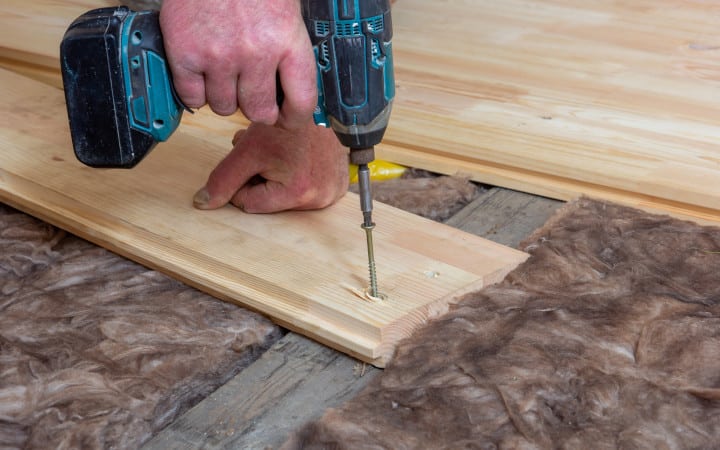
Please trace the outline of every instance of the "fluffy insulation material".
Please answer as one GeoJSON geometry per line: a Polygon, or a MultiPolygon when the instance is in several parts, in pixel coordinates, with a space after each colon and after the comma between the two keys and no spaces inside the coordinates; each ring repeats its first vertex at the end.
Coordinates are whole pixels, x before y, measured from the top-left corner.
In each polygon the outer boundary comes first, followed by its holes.
{"type": "Polygon", "coordinates": [[[532,257],[499,284],[465,297],[446,315],[432,322],[401,344],[384,373],[354,399],[301,430],[286,443],[285,448],[328,449],[656,449],[717,448],[720,444],[720,230],[590,199],[582,199],[569,205],[523,244],[532,257]]]}
{"type": "Polygon", "coordinates": [[[135,448],[246,366],[279,337],[280,330],[264,318],[238,307],[215,299],[10,208],[0,205],[0,448],[76,449],[135,448]]]}

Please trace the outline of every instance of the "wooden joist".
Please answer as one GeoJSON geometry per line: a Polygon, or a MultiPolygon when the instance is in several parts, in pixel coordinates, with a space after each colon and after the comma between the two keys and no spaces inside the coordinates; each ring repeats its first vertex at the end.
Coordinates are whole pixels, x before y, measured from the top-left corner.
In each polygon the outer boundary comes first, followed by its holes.
{"type": "Polygon", "coordinates": [[[407,336],[427,319],[445,310],[449,301],[462,292],[496,282],[528,255],[443,225],[380,204],[376,205],[376,252],[381,291],[389,297],[386,302],[370,302],[355,294],[367,285],[367,264],[357,196],[350,194],[328,210],[251,216],[229,206],[215,211],[198,211],[190,205],[194,190],[203,185],[209,172],[229,149],[176,132],[168,143],[161,145],[137,167],[131,170],[100,170],[82,166],[72,153],[63,93],[57,89],[3,70],[0,80],[0,200],[148,266],[164,271],[211,294],[265,313],[279,323],[380,367],[392,353],[396,341],[407,336]]]}

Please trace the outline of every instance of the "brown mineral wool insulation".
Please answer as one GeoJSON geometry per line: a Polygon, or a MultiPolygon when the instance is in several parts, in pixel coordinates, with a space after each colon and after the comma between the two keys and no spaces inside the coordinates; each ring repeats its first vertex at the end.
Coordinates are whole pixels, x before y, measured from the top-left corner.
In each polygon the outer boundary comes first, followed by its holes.
{"type": "MultiPolygon", "coordinates": [[[[474,199],[481,190],[467,178],[456,176],[428,176],[421,173],[417,177],[413,176],[374,182],[371,185],[373,200],[440,222],[447,220],[474,199]]],[[[358,193],[358,187],[355,183],[349,190],[358,193]]]]}
{"type": "Polygon", "coordinates": [[[331,449],[616,449],[643,449],[720,448],[720,230],[598,201],[583,199],[572,203],[522,245],[532,256],[499,284],[466,296],[447,313],[401,343],[391,364],[359,396],[306,427],[285,444],[284,448],[331,449]]]}
{"type": "Polygon", "coordinates": [[[236,306],[212,298],[154,271],[149,270],[19,212],[0,204],[0,448],[65,449],[123,449],[136,448],[175,418],[237,373],[279,337],[279,329],[263,318],[236,306]]]}

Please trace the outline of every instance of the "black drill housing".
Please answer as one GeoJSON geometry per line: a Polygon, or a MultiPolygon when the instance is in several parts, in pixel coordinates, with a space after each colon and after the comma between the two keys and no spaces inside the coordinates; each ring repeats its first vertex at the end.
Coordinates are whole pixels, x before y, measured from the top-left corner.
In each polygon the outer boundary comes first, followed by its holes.
{"type": "Polygon", "coordinates": [[[394,81],[391,42],[393,34],[389,0],[301,0],[302,12],[316,55],[318,67],[320,95],[324,98],[325,113],[331,126],[342,144],[352,150],[370,148],[381,142],[388,124],[392,100],[394,96],[394,81]]]}
{"type": "MultiPolygon", "coordinates": [[[[78,17],[67,29],[60,46],[61,68],[69,122],[75,155],[82,163],[94,167],[108,167],[131,168],[144,158],[158,142],[151,134],[132,126],[130,114],[131,109],[126,92],[123,64],[129,64],[129,60],[142,61],[140,53],[150,51],[164,58],[165,54],[159,25],[157,12],[134,16],[130,33],[141,32],[143,37],[141,45],[128,46],[127,55],[123,55],[121,37],[123,22],[132,11],[125,7],[112,7],[93,10],[78,17]]],[[[143,89],[150,81],[143,67],[138,67],[131,72],[132,98],[136,99],[145,96],[143,89]]],[[[142,108],[147,122],[151,122],[148,104],[142,108]]],[[[135,114],[135,118],[144,116],[135,114]]]]}

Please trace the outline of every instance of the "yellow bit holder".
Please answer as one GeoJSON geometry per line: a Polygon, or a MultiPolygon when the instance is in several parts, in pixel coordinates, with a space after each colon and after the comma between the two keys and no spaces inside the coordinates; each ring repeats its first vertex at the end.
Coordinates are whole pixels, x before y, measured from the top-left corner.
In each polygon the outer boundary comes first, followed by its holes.
{"type": "MultiPolygon", "coordinates": [[[[372,181],[383,181],[400,177],[407,169],[405,166],[399,165],[391,162],[380,160],[376,160],[369,163],[368,165],[370,173],[370,177],[372,181]]],[[[350,184],[358,182],[358,166],[354,164],[349,165],[350,184]]]]}

